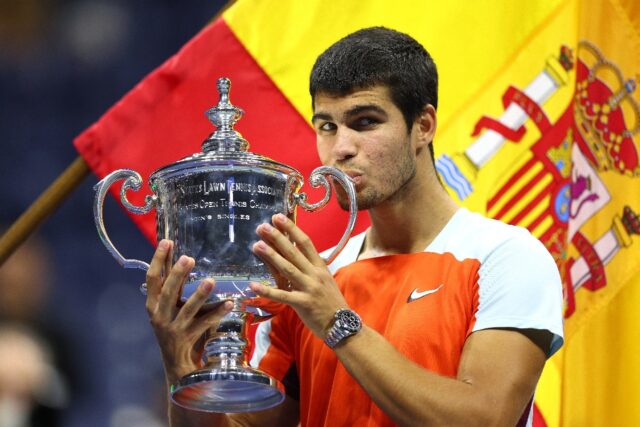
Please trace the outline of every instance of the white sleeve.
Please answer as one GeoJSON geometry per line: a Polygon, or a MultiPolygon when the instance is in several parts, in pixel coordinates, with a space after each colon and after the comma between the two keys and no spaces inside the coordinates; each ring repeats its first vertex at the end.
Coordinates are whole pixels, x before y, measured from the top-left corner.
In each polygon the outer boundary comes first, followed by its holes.
{"type": "Polygon", "coordinates": [[[547,330],[553,333],[552,343],[547,356],[550,356],[560,348],[563,342],[563,300],[561,279],[555,262],[542,243],[526,231],[522,230],[496,247],[483,261],[479,270],[479,304],[473,331],[491,328],[508,327],[522,329],[538,329],[547,330]]]}

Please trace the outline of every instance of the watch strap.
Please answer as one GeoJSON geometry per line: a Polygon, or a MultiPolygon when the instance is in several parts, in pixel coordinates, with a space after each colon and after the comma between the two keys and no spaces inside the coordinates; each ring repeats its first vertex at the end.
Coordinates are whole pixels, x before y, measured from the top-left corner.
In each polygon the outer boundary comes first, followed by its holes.
{"type": "Polygon", "coordinates": [[[334,316],[334,322],[331,328],[330,328],[324,341],[329,347],[333,349],[341,342],[348,337],[354,335],[361,330],[362,324],[360,317],[353,310],[345,309],[338,309],[334,316]],[[349,325],[343,323],[341,319],[345,316],[349,318],[349,325]]]}

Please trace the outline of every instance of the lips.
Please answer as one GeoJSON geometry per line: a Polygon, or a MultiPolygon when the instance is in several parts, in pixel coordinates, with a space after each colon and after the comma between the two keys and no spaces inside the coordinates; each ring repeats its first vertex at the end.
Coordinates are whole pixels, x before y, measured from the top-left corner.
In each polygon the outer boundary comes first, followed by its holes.
{"type": "Polygon", "coordinates": [[[355,185],[357,185],[361,183],[362,179],[362,173],[352,170],[343,170],[344,173],[352,179],[355,185]]]}

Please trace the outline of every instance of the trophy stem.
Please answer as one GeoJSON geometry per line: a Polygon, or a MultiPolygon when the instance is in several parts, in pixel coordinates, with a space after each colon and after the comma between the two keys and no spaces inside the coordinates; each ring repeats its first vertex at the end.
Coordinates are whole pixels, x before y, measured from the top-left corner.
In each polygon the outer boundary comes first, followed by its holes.
{"type": "Polygon", "coordinates": [[[204,347],[205,356],[206,358],[205,367],[212,366],[218,367],[224,369],[231,369],[247,367],[248,348],[247,331],[248,326],[251,322],[253,315],[249,313],[239,310],[237,301],[234,301],[234,309],[223,317],[217,329],[212,329],[207,332],[208,337],[204,347]]]}
{"type": "Polygon", "coordinates": [[[216,329],[210,329],[207,333],[207,340],[204,347],[205,367],[187,375],[171,387],[172,400],[177,404],[188,409],[201,411],[231,413],[264,410],[277,405],[284,400],[284,388],[279,381],[256,369],[251,368],[247,362],[248,348],[247,329],[254,316],[242,309],[239,300],[234,300],[234,309],[223,317],[216,329]]]}

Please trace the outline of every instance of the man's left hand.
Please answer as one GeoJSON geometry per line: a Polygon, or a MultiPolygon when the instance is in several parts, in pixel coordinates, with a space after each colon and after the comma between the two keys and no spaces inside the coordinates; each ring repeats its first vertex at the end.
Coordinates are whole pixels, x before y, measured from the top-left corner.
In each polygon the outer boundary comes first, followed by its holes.
{"type": "Polygon", "coordinates": [[[256,230],[261,239],[253,247],[253,252],[269,266],[275,276],[281,276],[277,288],[273,288],[256,283],[251,284],[252,290],[261,296],[291,306],[309,329],[319,338],[324,339],[332,323],[334,314],[337,310],[348,306],[324,260],[318,253],[308,236],[283,214],[277,214],[272,217],[273,225],[266,223],[260,225],[256,230]]]}

